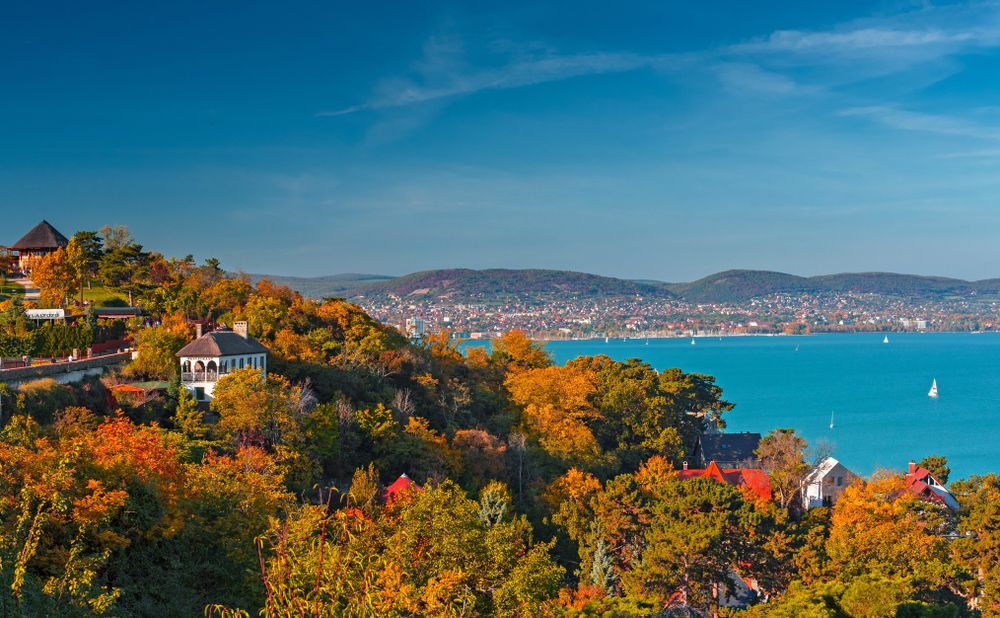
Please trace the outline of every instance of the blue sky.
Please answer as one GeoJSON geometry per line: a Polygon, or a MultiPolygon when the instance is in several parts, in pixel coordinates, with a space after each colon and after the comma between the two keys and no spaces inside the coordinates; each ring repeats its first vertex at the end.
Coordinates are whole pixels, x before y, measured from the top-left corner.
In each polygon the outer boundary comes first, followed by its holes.
{"type": "Polygon", "coordinates": [[[767,268],[806,275],[851,270],[885,270],[975,278],[1000,277],[1000,3],[660,2],[350,3],[330,2],[4,3],[0,22],[0,242],[12,242],[42,217],[66,232],[126,223],[142,243],[165,254],[220,258],[230,268],[279,274],[402,273],[437,267],[560,267],[617,276],[683,281],[727,268],[767,268]]]}

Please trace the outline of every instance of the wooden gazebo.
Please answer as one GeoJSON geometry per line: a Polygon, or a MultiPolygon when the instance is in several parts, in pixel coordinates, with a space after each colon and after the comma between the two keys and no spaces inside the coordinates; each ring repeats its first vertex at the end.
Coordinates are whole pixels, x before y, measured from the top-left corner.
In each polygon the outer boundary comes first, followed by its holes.
{"type": "Polygon", "coordinates": [[[17,253],[19,269],[23,272],[30,273],[33,261],[67,246],[69,240],[49,223],[43,220],[14,244],[6,249],[17,253]]]}

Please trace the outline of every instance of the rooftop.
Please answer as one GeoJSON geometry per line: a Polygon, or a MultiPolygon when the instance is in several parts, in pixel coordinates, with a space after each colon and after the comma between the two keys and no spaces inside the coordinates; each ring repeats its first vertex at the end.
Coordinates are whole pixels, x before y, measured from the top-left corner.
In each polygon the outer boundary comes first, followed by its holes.
{"type": "Polygon", "coordinates": [[[48,221],[43,220],[13,245],[9,248],[17,250],[42,249],[56,249],[67,246],[69,240],[51,225],[48,221]]]}
{"type": "Polygon", "coordinates": [[[223,328],[208,333],[186,345],[177,353],[177,357],[215,357],[267,353],[267,348],[251,337],[245,337],[227,328],[223,328]]]}

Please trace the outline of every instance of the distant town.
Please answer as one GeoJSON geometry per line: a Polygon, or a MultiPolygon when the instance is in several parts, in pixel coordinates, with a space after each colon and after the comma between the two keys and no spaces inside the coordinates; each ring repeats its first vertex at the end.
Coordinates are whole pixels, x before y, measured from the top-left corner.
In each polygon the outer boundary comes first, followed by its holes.
{"type": "Polygon", "coordinates": [[[860,332],[990,331],[996,329],[998,306],[996,299],[972,298],[925,299],[921,301],[873,293],[827,293],[773,294],[741,302],[697,304],[677,299],[652,299],[639,296],[579,299],[543,300],[532,298],[498,301],[484,297],[480,302],[454,302],[443,298],[423,299],[391,296],[359,297],[353,299],[374,317],[414,337],[446,330],[456,338],[488,339],[510,330],[522,330],[538,339],[579,339],[609,337],[679,337],[860,332]]]}

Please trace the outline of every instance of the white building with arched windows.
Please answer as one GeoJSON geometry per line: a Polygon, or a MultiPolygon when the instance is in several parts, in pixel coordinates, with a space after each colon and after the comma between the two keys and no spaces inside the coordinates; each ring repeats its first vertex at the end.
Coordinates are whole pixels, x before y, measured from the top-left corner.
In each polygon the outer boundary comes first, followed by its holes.
{"type": "Polygon", "coordinates": [[[235,370],[250,368],[259,370],[262,375],[266,375],[267,349],[256,340],[247,334],[247,322],[235,322],[232,330],[224,327],[203,335],[199,324],[198,337],[178,352],[181,368],[181,382],[194,396],[196,400],[203,402],[211,401],[215,385],[221,377],[235,370]]]}

